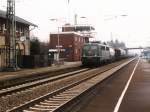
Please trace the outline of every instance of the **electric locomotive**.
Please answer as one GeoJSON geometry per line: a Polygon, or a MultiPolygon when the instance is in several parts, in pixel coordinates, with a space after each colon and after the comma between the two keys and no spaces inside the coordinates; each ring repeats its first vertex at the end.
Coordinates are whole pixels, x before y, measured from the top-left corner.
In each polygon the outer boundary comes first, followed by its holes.
{"type": "Polygon", "coordinates": [[[99,65],[106,62],[112,61],[114,59],[115,53],[114,49],[106,45],[105,45],[98,43],[88,43],[84,44],[82,52],[82,56],[81,60],[83,65],[92,65],[90,64],[95,65],[99,65]]]}

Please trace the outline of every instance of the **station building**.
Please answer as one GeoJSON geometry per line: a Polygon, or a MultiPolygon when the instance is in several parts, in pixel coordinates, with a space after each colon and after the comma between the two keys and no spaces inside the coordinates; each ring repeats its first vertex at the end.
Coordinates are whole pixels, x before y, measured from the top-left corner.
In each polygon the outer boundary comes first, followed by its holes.
{"type": "MultiPolygon", "coordinates": [[[[21,18],[16,16],[16,47],[18,55],[30,55],[30,27],[36,27],[38,26],[25,20],[21,18]]],[[[6,29],[7,31],[6,26],[6,12],[1,10],[0,11],[0,68],[4,67],[5,66],[5,62],[6,58],[5,60],[7,54],[6,49],[6,29]]]]}
{"type": "Polygon", "coordinates": [[[82,47],[84,43],[88,43],[89,42],[89,38],[93,38],[91,31],[94,30],[94,27],[90,25],[73,25],[67,24],[61,27],[61,31],[59,32],[54,33],[50,33],[49,48],[50,48],[49,51],[53,56],[55,61],[56,59],[57,61],[58,51],[59,53],[59,58],[64,60],[67,61],[80,61],[81,59],[82,47]]]}

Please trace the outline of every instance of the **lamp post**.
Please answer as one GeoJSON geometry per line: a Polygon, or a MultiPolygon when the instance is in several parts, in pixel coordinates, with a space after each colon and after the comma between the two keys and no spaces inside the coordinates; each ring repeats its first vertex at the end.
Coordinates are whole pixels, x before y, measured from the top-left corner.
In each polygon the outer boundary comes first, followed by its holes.
{"type": "MultiPolygon", "coordinates": [[[[59,29],[60,27],[58,25],[57,34],[57,45],[56,46],[58,55],[57,53],[57,59],[56,60],[59,65],[60,59],[60,46],[61,48],[60,43],[60,37],[59,32],[60,34],[59,29]]],[[[49,20],[53,21],[58,21],[58,19],[53,19],[55,18],[49,20]]]]}
{"type": "MultiPolygon", "coordinates": [[[[106,16],[111,16],[111,18],[107,18],[103,20],[105,21],[109,21],[110,20],[117,19],[119,17],[125,17],[129,15],[123,14],[121,15],[108,15],[106,16]]],[[[113,33],[111,31],[110,35],[112,41],[113,39],[113,33]]]]}
{"type": "Polygon", "coordinates": [[[122,15],[105,15],[108,16],[112,16],[109,18],[104,19],[104,21],[111,20],[115,18],[116,19],[119,17],[125,17],[129,15],[124,14],[122,15]]]}
{"type": "Polygon", "coordinates": [[[57,37],[57,47],[56,45],[58,54],[57,57],[57,61],[59,65],[60,52],[60,42],[59,38],[60,40],[59,35],[59,28],[58,26],[57,37]]]}
{"type": "MultiPolygon", "coordinates": [[[[78,15],[76,13],[74,16],[74,25],[77,25],[78,24],[78,15]]],[[[80,17],[79,18],[85,19],[86,17],[85,16],[82,16],[80,17]]]]}

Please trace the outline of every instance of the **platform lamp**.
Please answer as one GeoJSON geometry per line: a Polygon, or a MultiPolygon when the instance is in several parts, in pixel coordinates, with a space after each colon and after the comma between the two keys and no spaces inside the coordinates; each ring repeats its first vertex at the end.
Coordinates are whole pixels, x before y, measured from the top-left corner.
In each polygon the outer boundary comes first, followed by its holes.
{"type": "MultiPolygon", "coordinates": [[[[113,16],[110,18],[104,19],[104,21],[109,21],[110,20],[117,19],[119,17],[125,17],[129,15],[123,14],[121,15],[105,15],[108,16],[113,16]]],[[[113,35],[111,31],[110,34],[111,40],[113,40],[113,35]]]]}
{"type": "MultiPolygon", "coordinates": [[[[59,31],[60,26],[59,28],[58,26],[57,33],[57,45],[56,46],[58,54],[57,57],[57,61],[58,65],[60,61],[59,57],[60,59],[60,46],[61,48],[60,44],[59,31]]],[[[54,18],[49,20],[54,21],[56,21],[57,23],[58,19],[54,18]]]]}

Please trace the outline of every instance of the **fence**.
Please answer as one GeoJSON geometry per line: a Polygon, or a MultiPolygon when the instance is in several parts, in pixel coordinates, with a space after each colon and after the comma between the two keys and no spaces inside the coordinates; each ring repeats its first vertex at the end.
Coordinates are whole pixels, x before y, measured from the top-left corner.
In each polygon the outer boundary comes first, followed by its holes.
{"type": "MultiPolygon", "coordinates": [[[[18,67],[21,68],[28,68],[39,67],[50,66],[52,62],[51,56],[50,58],[48,55],[32,55],[28,56],[24,55],[21,55],[21,50],[17,49],[16,52],[16,55],[17,53],[16,57],[17,56],[15,61],[16,61],[18,67]]],[[[16,51],[14,51],[15,50],[11,51],[8,46],[0,46],[0,71],[2,71],[9,66],[10,62],[10,52],[14,52],[16,51]]]]}
{"type": "Polygon", "coordinates": [[[8,60],[10,49],[6,46],[0,46],[0,70],[2,70],[8,66],[8,64],[9,60],[8,60]]]}
{"type": "Polygon", "coordinates": [[[25,56],[20,56],[21,62],[20,60],[21,64],[20,62],[20,68],[28,68],[41,67],[50,66],[52,62],[50,58],[49,59],[48,55],[33,55],[27,56],[23,55],[25,56]]]}
{"type": "Polygon", "coordinates": [[[18,63],[15,65],[19,65],[21,63],[20,60],[21,62],[20,57],[20,52],[22,52],[18,49],[14,50],[15,49],[11,49],[7,46],[3,45],[3,47],[1,44],[0,49],[0,71],[4,70],[5,69],[10,66],[12,60],[10,60],[10,53],[12,53],[16,52],[16,56],[17,56],[15,59],[14,61],[13,59],[14,63],[18,63]]]}

